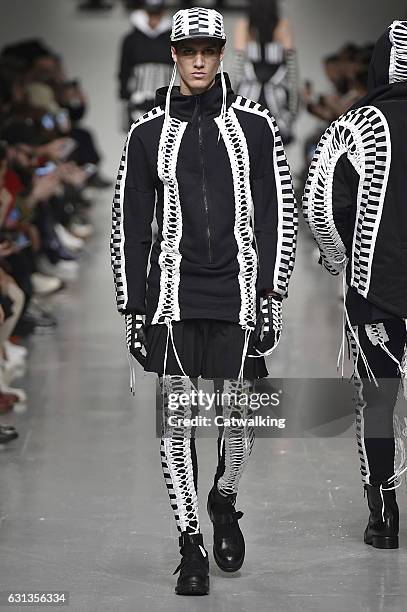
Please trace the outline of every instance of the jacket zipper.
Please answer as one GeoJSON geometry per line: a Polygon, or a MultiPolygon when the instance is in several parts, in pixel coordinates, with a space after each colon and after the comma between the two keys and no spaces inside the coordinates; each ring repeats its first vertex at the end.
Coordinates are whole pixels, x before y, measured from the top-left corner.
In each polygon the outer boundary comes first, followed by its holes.
{"type": "MultiPolygon", "coordinates": [[[[207,223],[206,232],[207,233],[208,247],[209,263],[212,263],[211,236],[210,232],[209,217],[208,202],[206,184],[205,170],[204,161],[204,151],[202,131],[201,120],[201,110],[199,107],[198,114],[198,123],[199,145],[201,157],[202,177],[202,191],[207,223]]],[[[199,96],[196,97],[197,105],[200,104],[199,96]]]]}

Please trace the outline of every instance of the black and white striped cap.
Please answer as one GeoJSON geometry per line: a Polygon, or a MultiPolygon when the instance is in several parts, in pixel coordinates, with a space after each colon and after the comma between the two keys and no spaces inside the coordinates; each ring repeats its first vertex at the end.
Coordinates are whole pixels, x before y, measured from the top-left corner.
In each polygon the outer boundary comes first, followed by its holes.
{"type": "Polygon", "coordinates": [[[204,38],[208,37],[226,41],[223,17],[217,10],[200,7],[195,7],[188,9],[183,9],[174,14],[171,37],[172,42],[193,38],[204,38]]]}

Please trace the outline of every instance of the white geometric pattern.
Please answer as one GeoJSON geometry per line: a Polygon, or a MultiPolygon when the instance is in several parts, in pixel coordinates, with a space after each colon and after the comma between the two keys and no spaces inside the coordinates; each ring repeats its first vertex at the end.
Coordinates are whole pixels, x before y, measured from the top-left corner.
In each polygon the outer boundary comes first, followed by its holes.
{"type": "Polygon", "coordinates": [[[172,42],[195,37],[212,37],[225,40],[226,38],[224,28],[223,17],[217,10],[200,7],[195,7],[190,9],[183,9],[178,11],[173,17],[173,24],[171,38],[172,42]]]}
{"type": "Polygon", "coordinates": [[[123,312],[127,306],[128,297],[127,288],[127,281],[125,267],[124,247],[125,243],[123,210],[124,202],[124,193],[126,181],[128,149],[130,139],[134,131],[139,125],[163,115],[164,111],[157,107],[138,119],[131,127],[126,140],[119,167],[112,206],[112,227],[110,241],[111,263],[114,279],[116,294],[116,301],[119,312],[123,312]]]}
{"type": "Polygon", "coordinates": [[[257,256],[253,246],[253,228],[250,224],[250,220],[254,221],[254,209],[250,184],[250,165],[249,154],[246,139],[243,131],[232,107],[230,107],[225,117],[224,123],[218,118],[214,119],[219,127],[227,150],[232,171],[234,188],[235,204],[235,218],[234,233],[238,247],[238,254],[239,270],[238,279],[240,288],[241,306],[239,316],[239,323],[243,329],[254,328],[256,315],[256,298],[257,256]]]}
{"type": "Polygon", "coordinates": [[[407,81],[407,21],[394,21],[390,28],[389,37],[392,44],[390,60],[389,75],[389,83],[393,83],[407,81]]]}
{"type": "Polygon", "coordinates": [[[170,395],[186,397],[191,397],[192,384],[189,378],[181,376],[167,376],[160,377],[159,381],[163,397],[162,432],[160,443],[161,465],[176,523],[179,532],[199,533],[198,499],[194,481],[194,474],[192,458],[192,428],[184,424],[184,419],[191,419],[192,413],[190,404],[185,405],[180,403],[174,409],[170,409],[168,402],[170,395]],[[168,421],[169,417],[176,419],[176,425],[171,426],[168,421]]]}
{"type": "Polygon", "coordinates": [[[351,284],[365,298],[369,291],[373,257],[386,194],[388,178],[391,162],[391,141],[387,121],[381,111],[374,107],[369,106],[347,112],[328,128],[320,140],[311,164],[303,198],[304,216],[319,246],[324,266],[334,275],[340,273],[346,265],[346,249],[336,228],[333,218],[333,184],[335,168],[340,157],[345,153],[360,176],[357,204],[357,212],[352,250],[352,265],[351,284]]]}
{"type": "Polygon", "coordinates": [[[225,397],[232,398],[229,405],[226,401],[222,407],[222,415],[225,423],[222,438],[221,447],[223,450],[225,465],[224,473],[219,479],[217,485],[219,491],[226,495],[232,495],[237,494],[239,482],[253,449],[255,437],[254,427],[250,425],[239,425],[240,422],[246,423],[250,416],[250,410],[244,397],[245,396],[249,397],[253,389],[251,382],[244,379],[243,384],[239,381],[235,380],[225,380],[224,385],[224,391],[225,397]]]}
{"type": "Polygon", "coordinates": [[[180,320],[180,311],[178,294],[180,279],[180,266],[182,257],[179,248],[182,235],[182,216],[178,184],[176,173],[178,154],[182,138],[188,124],[170,116],[169,124],[164,124],[161,134],[158,155],[158,175],[164,186],[164,205],[161,250],[159,258],[160,273],[160,290],[157,308],[152,320],[152,324],[163,323],[167,320],[176,321],[180,320]]]}
{"type": "Polygon", "coordinates": [[[273,135],[274,141],[273,153],[274,157],[274,170],[278,209],[278,218],[276,258],[274,268],[274,291],[278,293],[285,298],[288,294],[288,286],[294,266],[296,249],[296,240],[298,225],[298,212],[289,168],[279,130],[274,118],[267,109],[249,99],[238,96],[232,107],[242,111],[258,115],[265,118],[273,135]]]}

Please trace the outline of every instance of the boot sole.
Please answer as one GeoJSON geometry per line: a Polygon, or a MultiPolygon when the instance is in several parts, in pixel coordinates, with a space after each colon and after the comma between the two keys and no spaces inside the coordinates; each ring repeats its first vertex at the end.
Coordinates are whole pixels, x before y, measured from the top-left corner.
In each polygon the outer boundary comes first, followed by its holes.
{"type": "Polygon", "coordinates": [[[201,596],[208,595],[209,593],[209,585],[203,588],[199,587],[190,587],[183,589],[175,588],[175,593],[179,595],[190,596],[201,596]]]}
{"type": "Polygon", "coordinates": [[[368,540],[365,537],[365,543],[374,547],[378,549],[399,549],[399,540],[397,536],[392,537],[378,536],[374,536],[368,540]]]}

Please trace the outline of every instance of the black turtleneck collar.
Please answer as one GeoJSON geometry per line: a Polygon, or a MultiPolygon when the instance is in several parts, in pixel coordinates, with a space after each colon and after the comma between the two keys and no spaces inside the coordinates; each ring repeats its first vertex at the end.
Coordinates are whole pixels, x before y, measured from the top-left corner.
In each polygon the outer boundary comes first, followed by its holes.
{"type": "MultiPolygon", "coordinates": [[[[200,94],[194,95],[184,95],[180,93],[180,86],[174,86],[171,91],[170,110],[170,116],[174,117],[183,121],[192,122],[194,119],[199,109],[201,114],[207,117],[215,117],[220,115],[222,104],[222,92],[221,73],[215,75],[215,83],[207,90],[200,94]]],[[[160,88],[156,91],[155,102],[155,106],[160,106],[165,110],[166,95],[168,90],[168,86],[160,88]]],[[[224,74],[227,90],[227,108],[233,102],[234,94],[228,74],[224,72],[224,74]]]]}

